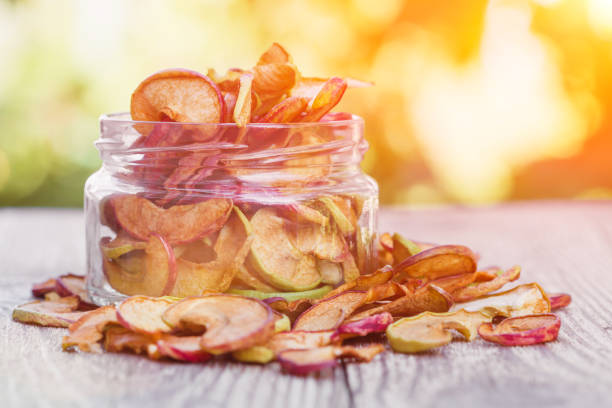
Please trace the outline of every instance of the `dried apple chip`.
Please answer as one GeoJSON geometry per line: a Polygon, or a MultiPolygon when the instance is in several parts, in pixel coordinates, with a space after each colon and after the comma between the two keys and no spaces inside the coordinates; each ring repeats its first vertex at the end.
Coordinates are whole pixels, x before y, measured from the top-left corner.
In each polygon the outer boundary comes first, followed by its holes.
{"type": "Polygon", "coordinates": [[[239,127],[243,127],[250,122],[252,107],[252,94],[251,90],[254,77],[252,73],[245,73],[240,76],[239,81],[240,86],[233,111],[233,118],[235,122],[239,127]]]}
{"type": "Polygon", "coordinates": [[[457,302],[465,302],[482,296],[499,289],[508,283],[517,280],[520,276],[521,267],[515,266],[497,276],[492,280],[483,282],[479,282],[456,290],[452,292],[453,299],[457,302]]]}
{"type": "Polygon", "coordinates": [[[338,285],[343,279],[343,270],[342,266],[337,263],[332,262],[325,260],[317,259],[317,267],[321,275],[321,279],[322,283],[332,285],[338,285]]]}
{"type": "Polygon", "coordinates": [[[44,297],[48,293],[54,292],[56,287],[56,278],[50,278],[43,282],[37,283],[33,285],[31,290],[34,297],[44,297]]]}
{"type": "Polygon", "coordinates": [[[409,293],[397,299],[383,305],[366,310],[351,317],[351,321],[360,319],[380,313],[386,312],[390,313],[394,316],[412,316],[426,311],[437,312],[447,312],[453,304],[452,297],[448,293],[434,285],[429,284],[411,293],[409,293]]]}
{"type": "Polygon", "coordinates": [[[252,239],[250,222],[238,208],[234,207],[233,213],[221,230],[214,246],[214,251],[217,255],[214,260],[204,263],[197,263],[184,259],[177,259],[177,278],[175,284],[169,295],[180,297],[199,295],[207,291],[223,292],[227,290],[249,252],[252,239]]]}
{"type": "Polygon", "coordinates": [[[394,280],[400,282],[408,278],[424,278],[433,280],[441,277],[475,272],[477,264],[475,255],[468,247],[457,245],[446,245],[444,246],[439,246],[423,251],[404,260],[394,267],[395,273],[394,280]]]}
{"type": "Polygon", "coordinates": [[[333,338],[335,331],[333,330],[321,331],[304,331],[294,330],[274,334],[264,345],[276,354],[277,354],[284,350],[307,349],[322,347],[332,344],[335,340],[333,338]]]}
{"type": "Polygon", "coordinates": [[[384,346],[380,344],[372,344],[360,347],[346,346],[329,346],[317,348],[301,350],[287,350],[280,352],[277,356],[282,368],[286,371],[293,374],[302,375],[321,370],[337,366],[337,358],[345,358],[349,357],[361,361],[369,362],[378,354],[384,351],[384,346]]]}
{"type": "Polygon", "coordinates": [[[400,263],[406,259],[417,254],[421,251],[420,247],[410,240],[407,239],[395,232],[392,237],[393,243],[391,251],[392,253],[394,265],[396,265],[400,263]]]}
{"type": "Polygon", "coordinates": [[[238,282],[259,292],[263,292],[268,293],[276,292],[277,289],[270,285],[265,282],[260,278],[257,275],[247,264],[242,264],[238,269],[234,282],[238,281],[238,282]]]}
{"type": "Polygon", "coordinates": [[[301,119],[302,122],[314,122],[319,120],[332,109],[335,107],[342,97],[347,87],[347,83],[343,78],[333,77],[326,81],[312,101],[304,116],[301,119]]]}
{"type": "Polygon", "coordinates": [[[231,200],[218,198],[210,199],[196,204],[186,205],[177,205],[167,209],[160,208],[147,199],[132,195],[120,195],[111,198],[117,220],[124,230],[137,239],[148,240],[153,234],[159,234],[171,245],[191,242],[211,233],[218,231],[224,224],[231,212],[232,206],[231,200]]]}
{"type": "Polygon", "coordinates": [[[55,291],[60,297],[77,296],[80,300],[78,308],[81,310],[87,310],[96,307],[90,298],[86,288],[86,283],[85,276],[70,274],[62,275],[56,279],[56,284],[55,291]]]}
{"type": "Polygon", "coordinates": [[[196,333],[205,333],[201,336],[200,345],[202,349],[213,354],[217,354],[246,348],[261,344],[268,340],[274,332],[275,319],[272,310],[264,303],[258,300],[234,295],[208,295],[201,297],[186,298],[167,309],[163,316],[163,320],[175,330],[185,330],[196,333]]]}
{"type": "Polygon", "coordinates": [[[566,307],[570,304],[572,299],[570,294],[564,293],[549,293],[546,295],[548,295],[550,302],[551,306],[551,310],[555,310],[566,307]]]}
{"type": "Polygon", "coordinates": [[[221,92],[215,83],[208,77],[197,72],[183,69],[169,69],[155,73],[142,81],[132,95],[130,108],[132,119],[136,121],[165,121],[199,123],[220,123],[224,117],[225,105],[221,92]]]}
{"type": "Polygon", "coordinates": [[[330,298],[350,290],[361,291],[366,291],[376,286],[381,285],[389,281],[393,275],[393,270],[390,266],[386,266],[370,274],[362,275],[358,276],[355,280],[345,283],[327,294],[325,298],[330,298]]]}
{"type": "Polygon", "coordinates": [[[317,286],[321,280],[321,276],[316,266],[316,262],[313,256],[304,254],[296,248],[285,226],[285,220],[277,216],[275,211],[270,208],[262,208],[255,213],[251,219],[254,237],[249,256],[249,263],[258,274],[271,284],[278,288],[290,291],[302,291],[311,289],[317,286]]]}
{"type": "Polygon", "coordinates": [[[295,322],[293,328],[294,330],[315,331],[334,329],[341,325],[343,321],[365,302],[367,298],[367,292],[357,291],[349,291],[330,298],[328,298],[314,305],[299,316],[295,322]]]}
{"type": "Polygon", "coordinates": [[[348,257],[349,253],[348,248],[346,243],[336,226],[332,225],[323,226],[311,223],[296,226],[293,232],[292,240],[299,251],[304,254],[313,254],[319,259],[334,262],[342,262],[348,257]]]}
{"type": "Polygon", "coordinates": [[[104,333],[104,347],[105,351],[118,353],[123,352],[129,352],[137,354],[146,354],[153,359],[158,359],[160,354],[154,340],[149,336],[145,334],[135,332],[120,326],[111,326],[106,329],[104,333]]]}
{"type": "Polygon", "coordinates": [[[42,301],[38,300],[21,305],[16,307],[13,311],[12,317],[15,321],[43,326],[54,327],[68,327],[86,313],[76,311],[81,300],[77,297],[73,296],[63,297],[53,301],[44,300],[42,301]]]}
{"type": "Polygon", "coordinates": [[[103,265],[105,274],[110,285],[119,292],[128,295],[137,295],[160,296],[168,294],[172,291],[177,277],[176,260],[171,246],[160,235],[152,235],[148,242],[145,252],[144,266],[140,267],[137,271],[129,271],[123,268],[116,262],[105,259],[103,259],[103,265]]]}
{"type": "Polygon", "coordinates": [[[154,298],[146,296],[133,296],[123,301],[117,308],[117,318],[121,325],[132,331],[149,335],[156,335],[162,333],[168,333],[172,329],[162,320],[162,316],[168,307],[176,302],[167,298],[154,298]]]}
{"type": "Polygon", "coordinates": [[[101,247],[103,256],[110,259],[115,259],[134,250],[143,250],[146,248],[147,242],[131,238],[128,234],[121,230],[114,239],[110,240],[107,238],[103,238],[100,245],[101,247]]]}
{"type": "Polygon", "coordinates": [[[299,97],[289,97],[276,104],[261,117],[257,118],[257,122],[266,123],[288,123],[299,117],[301,113],[305,110],[308,104],[308,99],[299,97]]]}
{"type": "Polygon", "coordinates": [[[406,353],[413,353],[420,352],[445,345],[451,342],[453,337],[449,329],[455,329],[464,336],[466,340],[470,341],[474,338],[479,326],[483,323],[491,321],[491,317],[479,312],[468,312],[462,310],[452,313],[438,313],[424,312],[416,316],[403,318],[387,327],[387,337],[392,348],[396,351],[406,353]]]}
{"type": "Polygon", "coordinates": [[[273,63],[284,63],[291,62],[291,57],[289,53],[278,43],[274,42],[260,57],[256,65],[261,65],[273,63]]]}
{"type": "Polygon", "coordinates": [[[332,289],[330,285],[326,285],[318,288],[299,292],[264,292],[253,290],[230,289],[228,293],[264,300],[272,298],[280,298],[284,299],[288,302],[291,302],[302,299],[320,299],[332,289]]]}
{"type": "Polygon", "coordinates": [[[274,63],[263,64],[255,66],[252,70],[254,76],[252,85],[255,92],[261,97],[263,101],[279,97],[288,92],[295,85],[298,74],[297,70],[293,64],[288,62],[272,62],[274,63]]]}
{"type": "Polygon", "coordinates": [[[62,348],[65,350],[75,346],[85,352],[101,352],[102,350],[99,341],[103,339],[105,328],[109,325],[118,325],[117,314],[114,306],[104,306],[86,313],[74,323],[69,326],[69,334],[62,339],[62,348]]]}
{"type": "Polygon", "coordinates": [[[537,283],[532,283],[520,285],[507,291],[487,296],[467,302],[461,303],[457,303],[450,309],[453,311],[464,309],[467,311],[480,311],[488,315],[493,316],[499,315],[509,317],[513,317],[531,314],[549,313],[551,309],[549,299],[545,293],[537,283]]]}
{"type": "Polygon", "coordinates": [[[350,200],[346,200],[341,197],[333,196],[331,197],[321,197],[319,200],[326,208],[338,226],[343,235],[349,235],[355,232],[355,230],[357,223],[357,218],[350,205],[350,200]]]}
{"type": "Polygon", "coordinates": [[[555,314],[533,314],[509,318],[505,319],[494,327],[492,323],[485,323],[480,326],[478,330],[479,335],[485,340],[506,346],[524,346],[538,344],[553,341],[557,339],[559,330],[561,325],[561,320],[555,314]]]}
{"type": "Polygon", "coordinates": [[[158,340],[156,344],[161,355],[171,358],[175,360],[196,363],[202,363],[208,361],[213,355],[201,349],[200,344],[200,336],[177,336],[165,334],[158,340]]]}
{"type": "Polygon", "coordinates": [[[393,316],[389,313],[384,312],[379,314],[373,315],[360,320],[348,322],[343,324],[336,329],[332,337],[332,340],[344,339],[359,336],[365,336],[369,334],[383,332],[386,330],[387,326],[393,323],[393,316]]]}

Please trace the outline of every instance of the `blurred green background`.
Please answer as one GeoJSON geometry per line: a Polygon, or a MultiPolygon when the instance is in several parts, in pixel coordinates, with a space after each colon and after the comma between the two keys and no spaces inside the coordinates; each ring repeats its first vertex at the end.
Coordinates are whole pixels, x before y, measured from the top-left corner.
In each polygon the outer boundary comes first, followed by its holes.
{"type": "Polygon", "coordinates": [[[154,1],[0,0],[0,206],[81,206],[83,183],[100,164],[93,142],[98,136],[98,116],[103,113],[128,110],[131,91],[150,73],[168,67],[185,67],[205,72],[207,68],[250,67],[271,42],[278,41],[290,51],[303,74],[313,76],[348,76],[375,81],[377,87],[350,91],[339,108],[364,116],[371,148],[363,167],[379,181],[382,204],[488,203],[509,200],[548,198],[612,198],[612,0],[431,0],[205,1],[154,1]]]}

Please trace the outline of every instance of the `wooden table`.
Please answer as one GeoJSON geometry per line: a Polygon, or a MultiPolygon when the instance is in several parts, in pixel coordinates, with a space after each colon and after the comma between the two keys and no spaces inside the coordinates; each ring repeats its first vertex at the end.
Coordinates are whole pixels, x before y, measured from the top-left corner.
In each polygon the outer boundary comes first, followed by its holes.
{"type": "Polygon", "coordinates": [[[347,364],[335,370],[303,378],[282,374],[277,364],[260,367],[227,362],[198,365],[151,361],[137,356],[109,354],[97,355],[61,352],[60,340],[64,330],[16,324],[10,317],[13,306],[29,300],[31,282],[68,272],[84,273],[83,217],[79,210],[0,209],[0,403],[0,407],[196,406],[271,407],[397,407],[410,406],[437,407],[595,407],[612,406],[612,204],[608,202],[544,202],[515,204],[475,209],[453,208],[420,210],[386,209],[380,215],[380,230],[398,231],[425,241],[467,244],[482,254],[481,264],[523,265],[522,282],[539,281],[547,291],[569,291],[575,299],[569,308],[560,312],[562,326],[558,341],[540,346],[505,348],[478,339],[471,343],[459,342],[426,354],[406,355],[389,352],[379,356],[370,364],[347,364]]]}

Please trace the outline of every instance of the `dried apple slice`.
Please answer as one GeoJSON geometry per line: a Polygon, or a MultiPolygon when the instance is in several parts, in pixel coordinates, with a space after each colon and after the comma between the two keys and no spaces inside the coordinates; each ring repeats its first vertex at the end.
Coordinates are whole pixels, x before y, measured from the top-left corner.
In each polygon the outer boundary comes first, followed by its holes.
{"type": "Polygon", "coordinates": [[[491,323],[485,323],[480,326],[478,330],[479,335],[485,340],[506,346],[524,346],[538,344],[553,341],[557,339],[559,330],[561,325],[561,320],[555,314],[533,314],[510,318],[505,319],[494,327],[491,323]]]}
{"type": "Polygon", "coordinates": [[[297,70],[293,64],[288,62],[272,62],[274,63],[263,64],[255,66],[252,70],[254,76],[252,85],[255,92],[261,97],[263,101],[279,97],[288,92],[295,85],[298,74],[297,70]]]}
{"type": "Polygon", "coordinates": [[[66,350],[75,346],[85,352],[102,352],[101,346],[97,343],[104,337],[104,331],[107,326],[113,324],[118,326],[117,314],[114,306],[104,306],[86,313],[74,323],[69,326],[69,334],[62,339],[62,348],[66,350]]]}
{"type": "Polygon", "coordinates": [[[343,235],[349,235],[355,232],[355,230],[357,223],[357,217],[350,206],[350,202],[348,202],[341,197],[332,196],[334,197],[323,197],[318,200],[325,206],[336,223],[343,235]]]}
{"type": "Polygon", "coordinates": [[[199,295],[207,291],[213,291],[224,292],[229,288],[240,267],[243,263],[250,249],[252,238],[252,229],[249,221],[238,208],[234,207],[233,213],[221,230],[214,246],[214,250],[218,257],[212,261],[200,264],[182,258],[177,261],[177,277],[176,282],[169,295],[180,297],[199,295]]]}
{"type": "Polygon", "coordinates": [[[324,215],[319,211],[304,204],[293,203],[277,207],[279,214],[292,222],[299,223],[309,222],[323,226],[327,226],[329,222],[328,217],[324,215]]]}
{"type": "Polygon", "coordinates": [[[499,289],[508,283],[517,280],[520,276],[521,267],[515,266],[501,274],[492,280],[483,282],[479,282],[456,290],[452,292],[453,299],[457,302],[465,302],[482,296],[499,289]]]}
{"type": "Polygon", "coordinates": [[[221,123],[225,113],[225,105],[221,92],[215,83],[208,77],[197,72],[184,69],[168,69],[153,74],[140,83],[132,95],[130,108],[132,119],[136,121],[166,121],[200,123],[221,123]]]}
{"type": "Polygon", "coordinates": [[[314,255],[319,259],[334,262],[342,262],[348,257],[349,253],[348,248],[346,243],[336,226],[332,225],[323,226],[311,223],[296,226],[292,237],[296,247],[301,253],[314,255]]]}
{"type": "Polygon", "coordinates": [[[37,283],[33,285],[31,290],[34,297],[44,297],[47,293],[55,292],[56,282],[56,278],[50,278],[43,282],[37,283]]]}
{"type": "Polygon", "coordinates": [[[358,267],[352,254],[348,252],[345,259],[342,263],[342,268],[344,280],[346,282],[350,282],[355,280],[359,278],[361,272],[358,267]]]}
{"type": "Polygon", "coordinates": [[[475,254],[468,247],[457,245],[447,245],[443,246],[439,246],[423,251],[404,260],[394,267],[395,273],[394,280],[400,282],[408,278],[424,278],[432,280],[446,276],[456,275],[466,273],[472,273],[476,271],[477,262],[475,254]]]}
{"type": "Polygon", "coordinates": [[[407,239],[397,233],[392,235],[393,245],[391,250],[394,262],[394,266],[400,263],[404,260],[421,252],[420,247],[410,240],[407,239]]]}
{"type": "Polygon", "coordinates": [[[259,292],[264,292],[271,293],[276,291],[276,288],[269,285],[258,277],[255,272],[251,270],[248,264],[242,264],[238,269],[235,279],[241,283],[259,292]]]}
{"type": "Polygon", "coordinates": [[[343,321],[365,302],[367,298],[367,292],[349,291],[324,300],[318,303],[307,310],[298,317],[294,324],[293,330],[316,331],[334,329],[341,325],[343,321]]]}
{"type": "Polygon", "coordinates": [[[437,312],[447,312],[453,304],[451,295],[434,285],[429,284],[415,291],[390,302],[361,312],[351,317],[351,321],[360,319],[380,313],[386,312],[390,313],[394,316],[412,316],[426,311],[437,312]]]}
{"type": "Polygon", "coordinates": [[[12,317],[15,321],[43,326],[54,327],[68,327],[87,312],[76,312],[80,302],[80,299],[74,295],[69,297],[63,297],[53,301],[42,301],[38,300],[21,305],[16,307],[13,311],[12,317]]]}
{"type": "Polygon", "coordinates": [[[85,276],[70,274],[62,275],[56,279],[56,283],[55,292],[57,292],[59,296],[63,297],[72,296],[76,296],[80,299],[79,306],[80,310],[88,309],[96,307],[93,303],[88,294],[86,287],[86,283],[85,276]]]}
{"type": "Polygon", "coordinates": [[[181,301],[167,309],[163,316],[164,321],[176,330],[204,333],[201,337],[200,345],[203,350],[216,354],[242,349],[261,344],[268,340],[274,332],[275,319],[272,310],[264,303],[258,300],[234,295],[208,295],[208,296],[188,298],[181,301]]]}
{"type": "Polygon", "coordinates": [[[366,291],[376,286],[381,285],[389,281],[393,275],[393,269],[389,266],[381,268],[371,274],[361,275],[356,279],[340,286],[326,295],[325,298],[330,298],[339,294],[350,290],[361,291],[366,291]]]}
{"type": "Polygon", "coordinates": [[[105,274],[110,285],[119,292],[128,295],[137,295],[160,296],[169,294],[174,286],[177,276],[176,262],[172,248],[160,235],[153,235],[149,240],[145,252],[144,267],[141,267],[135,274],[124,269],[114,261],[103,259],[103,265],[105,274]]]}
{"type": "MultiPolygon", "coordinates": [[[[266,364],[275,359],[275,351],[265,345],[261,345],[259,346],[255,346],[245,349],[232,352],[232,357],[238,361],[249,363],[266,364]]],[[[290,330],[291,323],[287,316],[276,312],[273,313],[276,315],[275,327],[274,329],[275,333],[284,332],[290,330]]]]}
{"type": "Polygon", "coordinates": [[[299,117],[301,113],[305,110],[308,104],[308,99],[299,97],[289,97],[275,105],[262,116],[256,120],[257,122],[266,123],[288,123],[299,117]]]}
{"type": "Polygon", "coordinates": [[[239,81],[240,87],[236,98],[236,102],[233,111],[233,118],[238,127],[243,127],[250,122],[252,107],[252,92],[251,92],[254,76],[250,73],[245,73],[240,76],[239,81]]]}
{"type": "Polygon", "coordinates": [[[299,350],[287,350],[280,352],[277,356],[282,368],[291,374],[302,375],[337,366],[337,358],[344,358],[349,357],[361,361],[369,362],[378,354],[384,351],[384,346],[381,344],[372,344],[360,347],[346,346],[329,346],[318,348],[299,350]]]}
{"type": "Polygon", "coordinates": [[[467,311],[480,311],[488,315],[493,316],[499,315],[509,317],[513,317],[531,314],[549,313],[551,309],[549,299],[545,293],[537,283],[531,283],[520,285],[507,291],[483,297],[469,302],[457,303],[450,309],[453,311],[464,309],[467,311]]]}
{"type": "Polygon", "coordinates": [[[566,307],[570,304],[572,299],[570,294],[564,293],[549,293],[546,295],[548,295],[550,302],[551,306],[551,310],[555,310],[566,307]]]}
{"type": "Polygon", "coordinates": [[[211,199],[195,204],[174,206],[168,209],[159,208],[149,200],[133,195],[120,195],[111,198],[117,220],[122,227],[132,236],[138,239],[147,240],[154,234],[160,234],[171,245],[191,242],[211,233],[218,231],[224,224],[231,212],[232,206],[231,200],[225,199],[211,199]]]}
{"type": "Polygon", "coordinates": [[[333,77],[325,82],[317,94],[312,100],[308,109],[301,119],[302,122],[315,122],[322,118],[326,114],[337,105],[347,88],[347,83],[343,78],[333,77]]]}
{"type": "Polygon", "coordinates": [[[105,330],[104,337],[104,347],[105,351],[118,353],[123,352],[129,352],[137,354],[146,354],[152,359],[157,359],[161,356],[156,345],[154,340],[150,336],[141,333],[137,333],[123,327],[117,326],[111,326],[105,330]]]}
{"type": "Polygon", "coordinates": [[[135,332],[150,335],[154,335],[162,333],[168,333],[172,330],[161,318],[168,307],[176,302],[167,298],[154,298],[146,296],[133,296],[123,301],[117,308],[117,317],[120,324],[126,328],[135,332]]]}
{"type": "Polygon", "coordinates": [[[401,319],[387,327],[387,337],[392,348],[396,351],[406,353],[413,353],[420,352],[445,345],[451,342],[453,338],[452,334],[448,329],[455,329],[464,336],[466,340],[471,341],[475,336],[478,328],[482,323],[491,321],[491,317],[479,312],[467,312],[463,310],[452,313],[437,313],[425,312],[415,316],[401,319]]]}
{"type": "Polygon", "coordinates": [[[262,300],[277,312],[285,314],[293,321],[301,314],[311,306],[315,300],[311,299],[303,298],[295,300],[289,302],[285,298],[281,297],[273,297],[267,298],[262,300]]]}
{"type": "Polygon", "coordinates": [[[196,363],[202,363],[208,361],[213,355],[201,349],[200,344],[200,336],[177,336],[165,334],[156,343],[161,355],[171,358],[175,360],[196,363]]]}
{"type": "Polygon", "coordinates": [[[337,328],[332,337],[332,341],[334,340],[343,339],[360,336],[365,336],[372,333],[378,333],[386,331],[387,326],[394,322],[391,314],[385,312],[379,314],[373,315],[360,320],[348,322],[343,324],[337,328]]]}
{"type": "Polygon", "coordinates": [[[261,65],[273,63],[284,63],[291,62],[291,57],[289,53],[278,43],[274,42],[260,57],[256,65],[261,65]]]}
{"type": "Polygon", "coordinates": [[[101,247],[104,258],[115,259],[134,250],[145,250],[147,242],[138,240],[131,238],[128,234],[121,230],[114,239],[110,240],[107,238],[103,238],[101,242],[101,247]]]}
{"type": "Polygon", "coordinates": [[[313,256],[303,254],[295,247],[289,234],[285,227],[285,221],[276,215],[275,211],[270,208],[262,208],[255,213],[251,219],[254,237],[248,259],[251,266],[256,270],[258,274],[271,284],[279,288],[290,291],[302,291],[311,289],[317,286],[321,280],[321,276],[316,266],[316,262],[313,256]]]}
{"type": "Polygon", "coordinates": [[[261,300],[273,298],[283,298],[288,302],[292,302],[301,299],[320,299],[332,290],[332,286],[326,285],[318,288],[299,292],[264,292],[253,290],[230,289],[228,293],[259,299],[261,300]]]}

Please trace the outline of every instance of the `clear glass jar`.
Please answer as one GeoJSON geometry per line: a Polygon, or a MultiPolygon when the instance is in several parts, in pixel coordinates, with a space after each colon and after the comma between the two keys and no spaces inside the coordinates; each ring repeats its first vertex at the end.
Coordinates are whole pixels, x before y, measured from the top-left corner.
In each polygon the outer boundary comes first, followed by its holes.
{"type": "Polygon", "coordinates": [[[363,119],[342,113],[328,122],[284,124],[250,124],[243,128],[230,124],[199,124],[132,121],[128,113],[101,116],[101,137],[96,143],[103,161],[102,167],[89,178],[85,186],[87,257],[87,283],[89,294],[97,304],[109,304],[135,294],[182,297],[201,294],[208,291],[242,293],[261,297],[291,294],[288,299],[319,296],[339,285],[371,270],[374,265],[373,243],[377,228],[378,190],[376,182],[360,170],[360,163],[368,146],[363,137],[363,119]]]}

